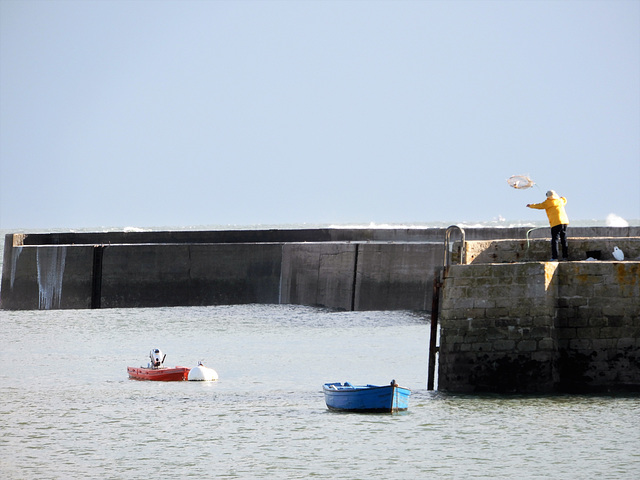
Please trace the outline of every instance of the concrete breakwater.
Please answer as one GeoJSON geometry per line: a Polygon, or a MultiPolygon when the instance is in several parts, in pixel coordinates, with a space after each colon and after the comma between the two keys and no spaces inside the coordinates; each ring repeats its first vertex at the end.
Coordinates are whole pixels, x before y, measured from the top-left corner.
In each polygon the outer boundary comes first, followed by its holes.
{"type": "Polygon", "coordinates": [[[17,236],[6,239],[1,297],[2,309],[31,309],[187,306],[255,303],[274,304],[284,303],[314,305],[351,310],[382,309],[423,309],[425,284],[429,280],[423,277],[429,261],[441,248],[436,242],[394,243],[374,240],[377,232],[355,232],[367,238],[361,241],[339,240],[346,232],[271,231],[261,232],[248,231],[245,238],[241,232],[204,232],[200,235],[189,232],[164,232],[128,235],[61,235],[17,236]]]}

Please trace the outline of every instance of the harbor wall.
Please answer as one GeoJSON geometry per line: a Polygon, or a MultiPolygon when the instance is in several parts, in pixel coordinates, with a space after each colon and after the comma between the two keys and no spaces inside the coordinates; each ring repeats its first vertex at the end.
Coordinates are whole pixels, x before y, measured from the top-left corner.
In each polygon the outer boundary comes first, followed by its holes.
{"type": "Polygon", "coordinates": [[[570,392],[640,391],[640,261],[579,261],[575,262],[526,262],[522,263],[454,265],[449,268],[444,281],[440,323],[438,389],[453,392],[543,393],[570,392]]]}
{"type": "MultiPolygon", "coordinates": [[[[445,228],[327,228],[323,229],[293,229],[210,231],[113,232],[8,234],[5,238],[0,301],[1,309],[29,309],[191,306],[251,303],[314,305],[347,310],[430,310],[433,277],[443,263],[445,228]]],[[[512,238],[521,239],[548,235],[548,229],[508,228],[466,228],[466,240],[481,241],[512,238]]],[[[570,230],[572,236],[602,236],[624,238],[640,235],[640,227],[575,227],[570,230]]]]}
{"type": "Polygon", "coordinates": [[[20,246],[5,248],[1,303],[2,309],[64,309],[218,305],[252,303],[309,305],[348,310],[425,310],[431,280],[427,273],[442,256],[442,246],[437,243],[395,243],[305,242],[298,243],[173,244],[70,245],[20,246]]]}

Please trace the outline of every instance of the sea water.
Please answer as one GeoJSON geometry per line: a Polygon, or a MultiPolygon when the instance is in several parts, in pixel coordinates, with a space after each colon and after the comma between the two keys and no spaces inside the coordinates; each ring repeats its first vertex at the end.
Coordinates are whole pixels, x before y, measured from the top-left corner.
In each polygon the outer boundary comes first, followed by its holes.
{"type": "Polygon", "coordinates": [[[352,479],[440,478],[453,479],[481,478],[636,479],[640,470],[640,396],[486,396],[458,395],[426,391],[429,332],[429,316],[410,312],[342,312],[301,306],[243,305],[181,308],[28,311],[0,311],[0,479],[266,478],[271,479],[311,478],[352,479]],[[408,412],[399,414],[345,414],[327,411],[322,392],[322,383],[341,382],[385,384],[393,380],[412,390],[408,412]],[[151,348],[159,348],[167,355],[165,365],[196,366],[199,360],[219,373],[218,382],[154,382],[129,380],[126,367],[146,365],[151,348]]]}

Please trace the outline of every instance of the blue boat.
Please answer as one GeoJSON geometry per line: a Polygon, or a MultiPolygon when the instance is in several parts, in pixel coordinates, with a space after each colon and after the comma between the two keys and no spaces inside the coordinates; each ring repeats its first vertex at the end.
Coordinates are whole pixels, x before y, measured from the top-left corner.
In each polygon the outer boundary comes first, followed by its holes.
{"type": "Polygon", "coordinates": [[[343,383],[327,383],[323,385],[323,390],[326,404],[329,410],[336,411],[368,413],[393,413],[401,411],[406,411],[408,408],[409,397],[411,393],[410,389],[400,387],[393,379],[389,385],[367,385],[355,386],[347,382],[343,383]]]}

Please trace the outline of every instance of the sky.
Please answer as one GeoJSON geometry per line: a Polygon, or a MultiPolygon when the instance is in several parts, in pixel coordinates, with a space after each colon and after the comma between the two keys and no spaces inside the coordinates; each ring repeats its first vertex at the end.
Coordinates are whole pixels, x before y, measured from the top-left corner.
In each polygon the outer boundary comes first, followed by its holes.
{"type": "Polygon", "coordinates": [[[634,225],[640,218],[640,1],[634,0],[292,1],[120,0],[114,1],[0,0],[0,229],[22,229],[228,225],[400,224],[544,221],[544,211],[527,209],[525,204],[543,201],[546,190],[553,189],[568,199],[566,209],[571,221],[605,221],[611,213],[634,225]],[[513,174],[528,174],[537,185],[527,190],[512,190],[505,180],[513,174]]]}

